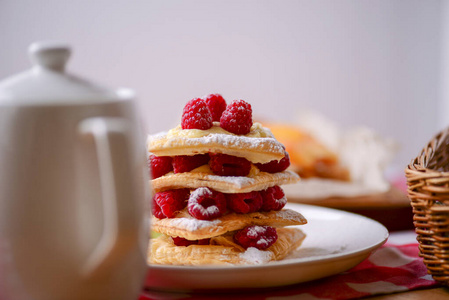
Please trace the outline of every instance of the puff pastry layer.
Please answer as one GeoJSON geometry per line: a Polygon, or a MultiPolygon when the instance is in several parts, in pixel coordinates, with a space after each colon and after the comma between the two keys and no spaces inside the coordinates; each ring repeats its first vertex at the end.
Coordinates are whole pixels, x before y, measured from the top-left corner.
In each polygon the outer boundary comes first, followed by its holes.
{"type": "Polygon", "coordinates": [[[167,137],[167,133],[159,133],[148,138],[147,143],[148,151],[158,156],[166,156],[193,155],[207,153],[221,153],[245,158],[254,163],[266,163],[273,160],[281,160],[285,155],[285,150],[283,145],[274,138],[270,137],[258,138],[226,134],[212,134],[205,136],[196,138],[184,137],[167,137]]]}
{"type": "Polygon", "coordinates": [[[298,212],[288,209],[284,209],[279,211],[261,212],[256,212],[244,214],[231,213],[210,221],[202,220],[198,220],[189,215],[187,209],[183,209],[175,218],[158,219],[154,217],[152,219],[152,230],[169,236],[180,237],[190,240],[196,240],[215,237],[233,231],[241,229],[247,226],[255,225],[279,227],[294,225],[302,225],[307,223],[307,220],[298,212]]]}
{"type": "Polygon", "coordinates": [[[230,235],[211,240],[211,245],[202,245],[176,246],[170,237],[162,235],[155,239],[151,240],[148,255],[148,263],[153,264],[192,265],[212,265],[259,264],[282,259],[291,252],[300,246],[306,235],[299,228],[277,228],[278,239],[274,244],[264,251],[258,250],[254,248],[250,248],[246,251],[232,241],[232,236],[230,235]]]}
{"type": "Polygon", "coordinates": [[[253,176],[249,177],[241,177],[231,176],[227,177],[223,176],[219,176],[207,173],[188,172],[175,174],[171,173],[155,179],[151,181],[154,191],[158,192],[171,189],[186,188],[195,189],[201,187],[208,187],[217,191],[225,193],[243,193],[262,190],[275,185],[291,184],[298,182],[300,178],[296,173],[289,170],[286,171],[275,173],[260,172],[253,176]]]}

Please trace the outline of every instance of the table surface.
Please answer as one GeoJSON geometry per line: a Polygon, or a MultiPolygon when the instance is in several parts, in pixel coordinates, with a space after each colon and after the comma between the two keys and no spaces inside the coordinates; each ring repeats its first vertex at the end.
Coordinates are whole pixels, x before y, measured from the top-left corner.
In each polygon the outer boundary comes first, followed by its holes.
{"type": "Polygon", "coordinates": [[[449,299],[449,289],[446,287],[438,287],[434,288],[419,290],[415,290],[404,292],[379,296],[375,296],[369,297],[369,299],[382,300],[386,299],[391,300],[420,300],[424,299],[437,300],[449,299]]]}

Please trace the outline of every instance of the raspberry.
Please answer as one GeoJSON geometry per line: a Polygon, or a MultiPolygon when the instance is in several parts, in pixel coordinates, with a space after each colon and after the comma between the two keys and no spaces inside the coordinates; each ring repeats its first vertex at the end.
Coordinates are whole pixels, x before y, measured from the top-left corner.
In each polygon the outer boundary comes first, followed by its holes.
{"type": "Polygon", "coordinates": [[[279,161],[273,160],[267,163],[263,164],[257,163],[256,166],[258,167],[260,171],[271,173],[281,172],[287,169],[290,164],[290,161],[289,156],[287,152],[285,152],[285,156],[279,161]]]}
{"type": "Polygon", "coordinates": [[[210,168],[214,174],[222,176],[247,176],[251,169],[251,163],[247,159],[239,157],[229,155],[225,154],[210,154],[210,159],[209,164],[210,168]]]}
{"type": "Polygon", "coordinates": [[[154,179],[162,176],[173,170],[172,163],[172,158],[168,156],[162,156],[150,155],[149,161],[152,178],[154,179]]]}
{"type": "Polygon", "coordinates": [[[167,217],[163,214],[163,213],[160,206],[156,203],[155,199],[153,196],[152,203],[152,211],[153,215],[159,219],[163,219],[167,217]]]}
{"type": "Polygon", "coordinates": [[[229,104],[226,109],[222,114],[220,121],[220,127],[230,132],[239,135],[244,135],[250,132],[251,127],[253,123],[252,118],[252,109],[250,104],[242,100],[235,100],[229,104]]]}
{"type": "Polygon", "coordinates": [[[170,190],[162,192],[159,192],[154,195],[154,199],[156,203],[160,208],[162,212],[166,217],[171,218],[175,216],[177,212],[181,210],[186,206],[186,202],[189,197],[190,191],[189,189],[173,189],[175,190],[170,190]]]}
{"type": "Polygon", "coordinates": [[[175,245],[177,246],[181,246],[198,245],[209,245],[210,241],[210,239],[192,240],[188,240],[184,238],[178,237],[172,237],[172,239],[175,245]]]}
{"type": "Polygon", "coordinates": [[[212,117],[213,121],[220,122],[220,118],[223,112],[226,108],[227,106],[226,102],[223,97],[219,94],[211,94],[204,98],[204,100],[208,107],[212,115],[212,117]]]}
{"type": "Polygon", "coordinates": [[[204,100],[196,98],[189,101],[184,107],[182,116],[181,121],[181,125],[182,129],[196,129],[205,130],[210,129],[213,125],[212,117],[211,113],[204,100]]]}
{"type": "Polygon", "coordinates": [[[179,173],[188,172],[198,167],[203,165],[208,164],[209,159],[209,155],[207,154],[197,154],[199,155],[187,156],[175,156],[173,159],[173,165],[174,173],[179,173]]]}
{"type": "Polygon", "coordinates": [[[226,194],[227,203],[228,207],[235,212],[244,214],[258,211],[262,207],[263,203],[263,199],[259,192],[255,191],[247,193],[226,194]]]}
{"type": "Polygon", "coordinates": [[[250,247],[254,247],[260,250],[266,249],[276,242],[277,238],[278,238],[277,233],[275,228],[268,226],[259,226],[255,225],[253,226],[249,226],[237,232],[234,236],[234,241],[246,249],[250,247]]]}
{"type": "Polygon", "coordinates": [[[265,190],[260,192],[261,195],[263,200],[263,204],[261,210],[264,211],[272,211],[272,210],[276,211],[280,210],[284,207],[287,202],[287,200],[283,191],[279,186],[272,186],[274,187],[270,187],[265,190]]]}
{"type": "Polygon", "coordinates": [[[202,220],[210,220],[222,216],[226,211],[226,200],[225,195],[221,193],[210,189],[206,187],[200,187],[191,193],[190,197],[188,201],[188,208],[189,214],[197,219],[202,220]]]}

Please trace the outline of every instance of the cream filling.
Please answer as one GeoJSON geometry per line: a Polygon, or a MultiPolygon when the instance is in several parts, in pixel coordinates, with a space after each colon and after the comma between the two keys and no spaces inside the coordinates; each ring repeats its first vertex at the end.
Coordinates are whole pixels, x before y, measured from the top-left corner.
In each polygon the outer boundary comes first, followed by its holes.
{"type": "MultiPolygon", "coordinates": [[[[206,136],[212,134],[222,134],[238,136],[221,128],[219,122],[213,122],[213,127],[207,130],[193,129],[182,129],[180,125],[168,131],[167,138],[176,138],[180,137],[189,138],[198,138],[206,136]]],[[[240,135],[245,137],[254,138],[273,138],[271,131],[267,128],[263,127],[260,123],[254,122],[251,128],[249,133],[245,135],[240,135]]]]}

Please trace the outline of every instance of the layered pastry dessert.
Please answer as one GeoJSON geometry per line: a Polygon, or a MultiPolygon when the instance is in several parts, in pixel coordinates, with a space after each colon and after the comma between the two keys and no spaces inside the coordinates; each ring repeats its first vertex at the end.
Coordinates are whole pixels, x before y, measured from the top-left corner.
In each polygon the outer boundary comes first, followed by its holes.
{"type": "Polygon", "coordinates": [[[270,130],[257,123],[253,122],[251,105],[243,100],[237,100],[228,104],[219,94],[212,94],[206,97],[192,99],[184,107],[180,125],[168,131],[149,136],[147,145],[152,176],[151,182],[154,193],[152,205],[152,230],[160,235],[151,239],[148,256],[149,263],[158,264],[193,265],[256,264],[282,259],[301,245],[306,235],[296,226],[292,227],[287,226],[306,224],[306,220],[299,212],[283,208],[287,201],[281,185],[298,182],[299,177],[296,173],[286,169],[290,164],[289,156],[282,144],[275,139],[270,130]]]}

